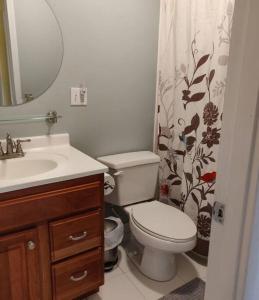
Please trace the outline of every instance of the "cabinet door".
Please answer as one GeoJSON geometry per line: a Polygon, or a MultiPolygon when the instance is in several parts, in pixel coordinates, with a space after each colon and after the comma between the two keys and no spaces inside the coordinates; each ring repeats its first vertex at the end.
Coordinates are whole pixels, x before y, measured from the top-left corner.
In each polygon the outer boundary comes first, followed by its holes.
{"type": "Polygon", "coordinates": [[[37,230],[28,230],[15,234],[11,234],[6,236],[0,237],[0,300],[36,300],[41,299],[40,292],[40,277],[39,254],[39,248],[37,234],[37,230]]]}

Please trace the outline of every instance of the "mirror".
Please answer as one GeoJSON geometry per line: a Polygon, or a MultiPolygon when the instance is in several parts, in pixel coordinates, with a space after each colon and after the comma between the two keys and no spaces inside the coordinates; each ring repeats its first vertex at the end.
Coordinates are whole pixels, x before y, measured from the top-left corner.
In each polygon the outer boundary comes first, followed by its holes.
{"type": "Polygon", "coordinates": [[[26,103],[31,101],[43,94],[52,84],[58,75],[62,63],[63,55],[63,41],[60,27],[54,14],[48,3],[44,0],[0,0],[0,106],[12,106],[26,103]]]}

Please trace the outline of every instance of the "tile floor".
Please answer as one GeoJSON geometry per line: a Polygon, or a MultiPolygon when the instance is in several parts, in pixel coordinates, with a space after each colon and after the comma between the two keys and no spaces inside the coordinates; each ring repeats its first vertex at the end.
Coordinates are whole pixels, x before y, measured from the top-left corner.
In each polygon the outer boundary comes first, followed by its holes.
{"type": "Polygon", "coordinates": [[[186,255],[180,255],[177,257],[178,271],[177,276],[172,280],[168,282],[157,282],[149,279],[140,273],[134,265],[128,258],[124,250],[121,246],[119,249],[119,262],[117,268],[111,272],[105,274],[105,284],[100,289],[99,293],[91,296],[86,299],[91,300],[157,300],[161,297],[168,294],[175,289],[194,278],[199,277],[205,281],[206,281],[206,267],[197,263],[186,255]]]}

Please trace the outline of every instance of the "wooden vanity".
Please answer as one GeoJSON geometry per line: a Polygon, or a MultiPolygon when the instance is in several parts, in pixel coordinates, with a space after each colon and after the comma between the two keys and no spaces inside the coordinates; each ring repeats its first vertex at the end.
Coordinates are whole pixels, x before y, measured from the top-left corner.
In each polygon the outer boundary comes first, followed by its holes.
{"type": "Polygon", "coordinates": [[[90,176],[56,183],[48,184],[0,194],[0,300],[67,300],[78,299],[97,291],[104,281],[103,260],[103,174],[90,176]]]}

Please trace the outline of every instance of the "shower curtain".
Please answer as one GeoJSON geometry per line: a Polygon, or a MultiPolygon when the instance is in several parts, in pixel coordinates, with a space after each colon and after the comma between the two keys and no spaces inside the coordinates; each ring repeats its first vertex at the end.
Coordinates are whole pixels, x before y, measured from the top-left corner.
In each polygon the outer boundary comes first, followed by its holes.
{"type": "Polygon", "coordinates": [[[167,202],[188,214],[197,225],[197,245],[194,251],[200,255],[207,256],[209,244],[216,177],[217,157],[221,133],[222,121],[230,38],[234,7],[234,0],[161,0],[157,87],[157,107],[155,119],[155,150],[161,158],[160,169],[160,199],[167,202]]]}

